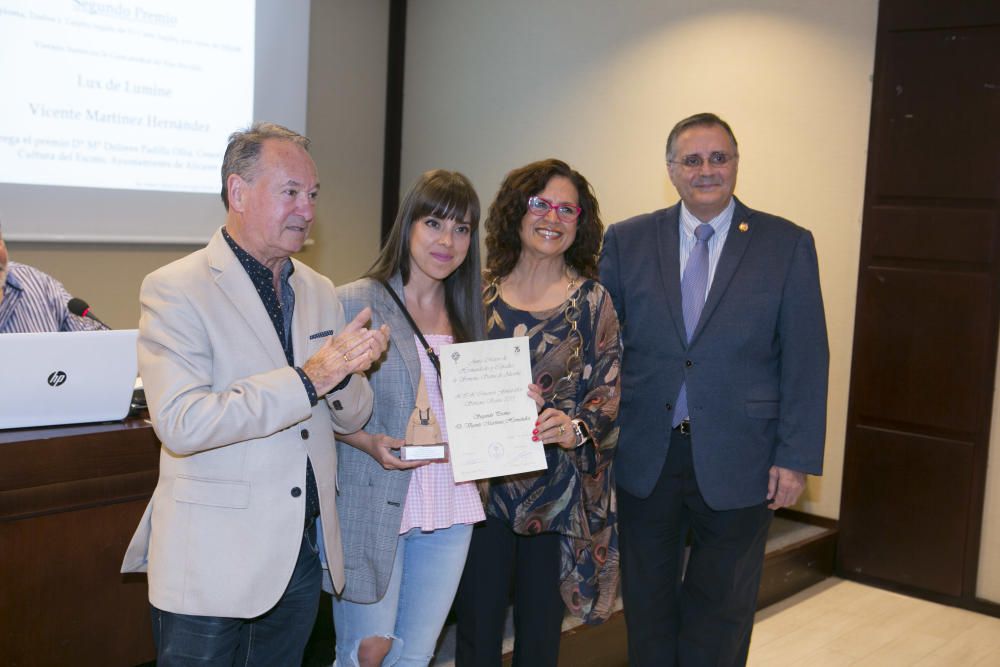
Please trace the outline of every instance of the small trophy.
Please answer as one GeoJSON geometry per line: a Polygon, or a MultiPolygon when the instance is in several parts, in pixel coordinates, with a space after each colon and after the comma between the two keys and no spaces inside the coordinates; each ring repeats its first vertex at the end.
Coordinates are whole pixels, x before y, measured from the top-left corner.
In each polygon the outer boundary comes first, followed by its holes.
{"type": "Polygon", "coordinates": [[[405,461],[442,461],[447,460],[447,443],[443,440],[440,426],[431,409],[424,380],[420,378],[415,407],[408,421],[405,437],[404,445],[401,449],[401,459],[405,461]]]}

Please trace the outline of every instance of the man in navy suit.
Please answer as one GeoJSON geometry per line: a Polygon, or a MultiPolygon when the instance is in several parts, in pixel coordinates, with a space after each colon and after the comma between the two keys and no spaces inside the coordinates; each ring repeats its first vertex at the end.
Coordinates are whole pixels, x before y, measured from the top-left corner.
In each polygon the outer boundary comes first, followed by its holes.
{"type": "Polygon", "coordinates": [[[624,342],[619,451],[616,456],[624,602],[632,667],[743,665],[746,661],[768,530],[774,509],[795,504],[809,474],[822,474],[829,354],[815,247],[811,233],[782,218],[749,209],[734,197],[739,157],[736,139],[729,125],[714,114],[701,113],[678,122],[668,137],[666,154],[670,179],[682,198],[679,204],[609,226],[601,258],[601,279],[611,294],[621,323],[624,342]],[[685,569],[684,550],[689,536],[691,552],[685,569]]]}

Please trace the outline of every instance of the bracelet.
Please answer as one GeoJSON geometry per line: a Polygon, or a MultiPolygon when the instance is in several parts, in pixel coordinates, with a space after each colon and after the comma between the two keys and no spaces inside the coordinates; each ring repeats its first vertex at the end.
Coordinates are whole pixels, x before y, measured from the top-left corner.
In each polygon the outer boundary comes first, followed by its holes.
{"type": "Polygon", "coordinates": [[[589,429],[584,421],[578,418],[571,420],[571,424],[576,435],[577,441],[575,447],[578,447],[584,444],[590,438],[589,429]]]}

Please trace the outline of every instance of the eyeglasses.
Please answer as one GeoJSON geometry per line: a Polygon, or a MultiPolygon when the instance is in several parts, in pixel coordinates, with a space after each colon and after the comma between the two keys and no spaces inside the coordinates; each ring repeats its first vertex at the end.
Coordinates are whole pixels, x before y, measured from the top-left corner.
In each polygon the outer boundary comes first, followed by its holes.
{"type": "Polygon", "coordinates": [[[571,223],[576,222],[582,211],[582,207],[568,203],[564,203],[556,204],[546,199],[536,195],[528,198],[527,206],[530,213],[538,217],[543,217],[547,215],[550,210],[555,209],[557,218],[564,223],[571,223]]]}
{"type": "MultiPolygon", "coordinates": [[[[668,163],[679,165],[687,169],[695,169],[700,168],[704,165],[705,160],[701,155],[695,154],[691,154],[682,157],[678,160],[668,160],[668,163]]],[[[709,154],[707,161],[710,167],[724,167],[732,161],[739,159],[737,154],[732,155],[722,152],[717,151],[709,154]]]]}

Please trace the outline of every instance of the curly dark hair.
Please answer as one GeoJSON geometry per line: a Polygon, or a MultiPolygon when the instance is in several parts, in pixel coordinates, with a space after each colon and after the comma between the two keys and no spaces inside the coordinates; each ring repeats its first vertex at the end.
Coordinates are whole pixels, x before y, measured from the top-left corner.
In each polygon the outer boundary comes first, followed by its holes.
{"type": "Polygon", "coordinates": [[[515,268],[521,252],[520,229],[522,220],[527,211],[527,199],[543,191],[552,177],[561,176],[570,180],[578,191],[581,213],[578,219],[576,238],[564,255],[565,263],[585,278],[598,279],[598,260],[604,229],[600,216],[598,201],[589,182],[579,173],[559,159],[544,159],[513,170],[506,175],[494,200],[489,208],[485,222],[487,256],[487,271],[489,279],[503,279],[515,268]]]}

